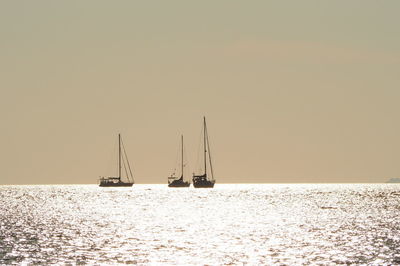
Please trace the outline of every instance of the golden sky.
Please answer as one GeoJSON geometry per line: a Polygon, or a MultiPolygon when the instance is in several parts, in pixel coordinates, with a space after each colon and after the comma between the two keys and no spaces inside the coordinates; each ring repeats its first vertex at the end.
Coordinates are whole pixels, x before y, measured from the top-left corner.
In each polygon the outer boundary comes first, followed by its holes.
{"type": "Polygon", "coordinates": [[[212,152],[217,182],[381,182],[400,175],[400,15],[400,1],[319,1],[93,1],[50,1],[1,1],[0,9],[0,184],[96,183],[99,176],[115,174],[115,148],[118,132],[122,133],[130,160],[134,169],[135,180],[140,183],[164,183],[174,167],[180,134],[184,134],[191,174],[195,169],[203,114],[207,117],[212,152]]]}

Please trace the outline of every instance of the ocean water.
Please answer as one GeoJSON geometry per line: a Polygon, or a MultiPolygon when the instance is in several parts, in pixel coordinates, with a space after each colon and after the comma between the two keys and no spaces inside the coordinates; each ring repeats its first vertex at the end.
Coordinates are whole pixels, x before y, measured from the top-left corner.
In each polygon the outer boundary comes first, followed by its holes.
{"type": "Polygon", "coordinates": [[[235,185],[217,184],[214,189],[169,188],[165,185],[135,185],[131,188],[101,188],[95,185],[4,186],[0,186],[0,264],[103,264],[182,265],[235,265],[284,264],[288,265],[331,264],[400,264],[400,184],[305,184],[241,184],[235,185]]]}

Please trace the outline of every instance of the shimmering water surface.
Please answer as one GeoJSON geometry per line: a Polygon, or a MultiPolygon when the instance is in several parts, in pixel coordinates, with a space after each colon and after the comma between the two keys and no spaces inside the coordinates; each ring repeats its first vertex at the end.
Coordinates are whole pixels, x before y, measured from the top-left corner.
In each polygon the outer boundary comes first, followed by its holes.
{"type": "Polygon", "coordinates": [[[217,184],[214,189],[169,188],[164,185],[136,185],[131,188],[101,188],[94,185],[16,186],[0,186],[0,264],[20,263],[45,264],[85,263],[92,264],[165,264],[169,265],[206,264],[212,265],[229,264],[365,264],[400,264],[400,184],[308,185],[231,185],[217,184]]]}

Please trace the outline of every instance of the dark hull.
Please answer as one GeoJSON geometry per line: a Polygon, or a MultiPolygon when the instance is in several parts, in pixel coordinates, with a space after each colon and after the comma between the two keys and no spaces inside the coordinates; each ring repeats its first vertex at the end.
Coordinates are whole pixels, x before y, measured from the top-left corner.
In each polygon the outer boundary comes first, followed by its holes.
{"type": "Polygon", "coordinates": [[[133,183],[126,183],[124,182],[114,183],[108,182],[110,183],[100,183],[99,186],[102,187],[132,187],[133,185],[133,183]]]}
{"type": "Polygon", "coordinates": [[[168,183],[168,187],[189,187],[190,185],[190,183],[188,182],[184,182],[179,180],[175,180],[169,184],[168,183]]]}
{"type": "Polygon", "coordinates": [[[209,180],[207,179],[207,175],[204,175],[200,176],[193,176],[193,186],[196,188],[213,188],[215,183],[215,180],[209,180]]]}
{"type": "Polygon", "coordinates": [[[215,183],[216,182],[207,181],[205,182],[201,182],[193,183],[193,186],[196,188],[213,188],[215,183]]]}

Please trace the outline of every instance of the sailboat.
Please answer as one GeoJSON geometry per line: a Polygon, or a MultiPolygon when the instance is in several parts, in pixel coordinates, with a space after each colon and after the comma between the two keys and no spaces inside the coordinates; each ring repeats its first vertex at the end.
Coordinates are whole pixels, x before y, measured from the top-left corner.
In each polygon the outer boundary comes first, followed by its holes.
{"type": "Polygon", "coordinates": [[[183,156],[184,152],[183,139],[183,135],[181,135],[181,174],[180,178],[174,176],[174,172],[169,178],[168,176],[168,186],[171,187],[188,187],[190,186],[190,182],[184,181],[183,178],[184,169],[183,156]]]}
{"type": "Polygon", "coordinates": [[[204,116],[203,123],[203,127],[204,131],[203,134],[204,140],[203,138],[204,154],[204,174],[200,175],[197,175],[193,174],[193,184],[195,188],[213,188],[215,183],[215,180],[213,175],[213,171],[211,157],[210,148],[206,123],[206,119],[204,116]],[[207,173],[207,152],[208,154],[208,158],[210,167],[211,179],[208,178],[207,173]]]}
{"type": "Polygon", "coordinates": [[[99,186],[102,187],[131,187],[134,183],[133,176],[129,162],[126,153],[125,148],[123,144],[122,139],[120,134],[118,134],[118,142],[119,146],[118,153],[118,176],[116,177],[104,177],[100,178],[100,182],[99,186]],[[128,182],[126,182],[122,181],[121,171],[122,169],[122,164],[123,164],[128,182]],[[120,148],[123,148],[123,156],[122,153],[122,149],[120,148]],[[128,172],[129,169],[129,174],[128,172]]]}

